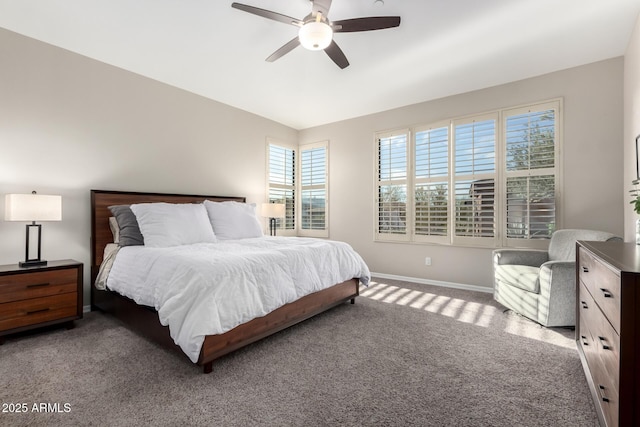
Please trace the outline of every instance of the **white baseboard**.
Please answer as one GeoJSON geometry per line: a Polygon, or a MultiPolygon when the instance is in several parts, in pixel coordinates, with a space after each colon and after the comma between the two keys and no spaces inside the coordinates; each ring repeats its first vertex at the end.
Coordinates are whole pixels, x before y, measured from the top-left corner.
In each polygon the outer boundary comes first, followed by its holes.
{"type": "Polygon", "coordinates": [[[91,305],[87,305],[83,306],[83,313],[86,313],[91,312],[91,305]]]}
{"type": "Polygon", "coordinates": [[[493,293],[493,288],[475,285],[461,284],[452,282],[440,281],[419,278],[387,274],[381,273],[371,272],[372,278],[378,278],[396,280],[405,281],[415,283],[460,289],[479,292],[489,293],[493,293]]]}

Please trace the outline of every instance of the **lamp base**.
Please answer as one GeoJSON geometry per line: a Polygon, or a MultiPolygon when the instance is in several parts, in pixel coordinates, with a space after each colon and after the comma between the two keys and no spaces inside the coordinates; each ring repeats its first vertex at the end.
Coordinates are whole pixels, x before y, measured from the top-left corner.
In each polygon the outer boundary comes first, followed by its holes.
{"type": "Polygon", "coordinates": [[[39,266],[43,266],[47,265],[47,261],[45,260],[28,260],[30,261],[19,262],[19,267],[22,268],[34,267],[39,266]]]}

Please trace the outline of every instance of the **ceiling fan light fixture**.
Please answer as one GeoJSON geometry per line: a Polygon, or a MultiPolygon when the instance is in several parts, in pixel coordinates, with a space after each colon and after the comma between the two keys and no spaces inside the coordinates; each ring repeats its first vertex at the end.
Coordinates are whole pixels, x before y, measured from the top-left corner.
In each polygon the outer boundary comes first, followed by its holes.
{"type": "Polygon", "coordinates": [[[333,33],[333,31],[329,25],[323,22],[312,21],[305,24],[301,27],[298,34],[300,43],[303,47],[309,50],[323,50],[331,44],[333,33]]]}

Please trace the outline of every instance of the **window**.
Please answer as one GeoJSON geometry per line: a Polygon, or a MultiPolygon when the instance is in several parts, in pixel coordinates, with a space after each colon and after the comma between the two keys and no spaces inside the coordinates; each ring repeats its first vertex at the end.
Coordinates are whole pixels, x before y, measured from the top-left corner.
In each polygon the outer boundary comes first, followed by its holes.
{"type": "Polygon", "coordinates": [[[453,243],[476,245],[474,244],[494,245],[497,234],[496,225],[495,191],[496,173],[496,135],[497,115],[488,115],[453,121],[454,137],[454,168],[453,179],[455,215],[455,231],[453,243]]]}
{"type": "Polygon", "coordinates": [[[285,218],[277,219],[277,229],[279,235],[293,235],[297,234],[318,237],[328,237],[328,141],[306,145],[296,148],[268,139],[267,148],[268,202],[273,203],[280,203],[285,204],[285,218]]]}
{"type": "Polygon", "coordinates": [[[376,198],[377,212],[377,235],[392,240],[407,240],[407,191],[409,134],[408,129],[394,133],[380,134],[377,139],[378,152],[377,157],[377,194],[376,198]]]}
{"type": "Polygon", "coordinates": [[[484,247],[507,246],[537,247],[547,241],[558,224],[558,206],[560,135],[560,99],[549,102],[445,121],[431,125],[376,134],[376,241],[409,241],[484,247]]]}
{"type": "Polygon", "coordinates": [[[300,147],[300,221],[299,220],[300,227],[299,234],[307,236],[328,237],[328,223],[327,210],[328,204],[328,145],[326,141],[321,143],[306,145],[300,147]]]}
{"type": "Polygon", "coordinates": [[[267,162],[268,166],[268,199],[269,203],[281,203],[285,205],[285,218],[278,218],[276,224],[278,231],[295,230],[295,214],[296,190],[295,186],[296,182],[295,170],[296,150],[292,148],[269,142],[267,162]]]}
{"type": "Polygon", "coordinates": [[[506,160],[506,238],[511,239],[548,239],[556,228],[556,169],[557,145],[556,141],[557,109],[550,105],[535,109],[517,109],[506,112],[505,142],[506,160]]]}
{"type": "Polygon", "coordinates": [[[449,218],[449,128],[447,124],[428,127],[418,128],[415,133],[414,157],[414,230],[415,240],[436,241],[442,243],[448,242],[450,235],[449,218]]]}

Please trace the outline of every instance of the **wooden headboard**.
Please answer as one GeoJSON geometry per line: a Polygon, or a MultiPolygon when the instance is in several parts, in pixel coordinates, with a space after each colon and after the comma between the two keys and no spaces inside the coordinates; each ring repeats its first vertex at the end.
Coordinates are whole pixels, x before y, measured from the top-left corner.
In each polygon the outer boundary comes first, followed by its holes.
{"type": "Polygon", "coordinates": [[[109,243],[113,242],[113,238],[109,225],[109,217],[113,216],[107,207],[117,205],[127,205],[137,203],[159,202],[176,203],[200,203],[205,200],[218,201],[216,202],[229,201],[246,202],[246,197],[194,195],[132,192],[97,190],[91,190],[91,279],[93,283],[98,272],[99,267],[102,262],[105,247],[109,243]]]}

